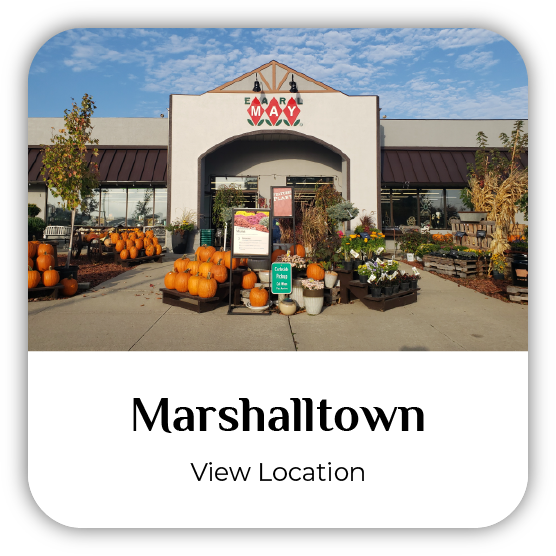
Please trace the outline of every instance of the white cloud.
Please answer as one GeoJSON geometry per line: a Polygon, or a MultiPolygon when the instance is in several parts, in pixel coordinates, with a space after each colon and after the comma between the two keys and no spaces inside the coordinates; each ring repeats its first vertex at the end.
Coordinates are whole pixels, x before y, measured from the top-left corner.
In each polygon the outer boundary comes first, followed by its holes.
{"type": "Polygon", "coordinates": [[[499,62],[499,60],[493,60],[493,52],[480,52],[475,49],[471,53],[459,55],[456,61],[456,67],[468,70],[485,70],[499,62]]]}

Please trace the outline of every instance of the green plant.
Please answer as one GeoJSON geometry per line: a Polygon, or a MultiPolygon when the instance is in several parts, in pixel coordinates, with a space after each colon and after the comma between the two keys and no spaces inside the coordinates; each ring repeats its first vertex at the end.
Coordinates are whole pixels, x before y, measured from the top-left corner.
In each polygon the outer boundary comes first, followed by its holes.
{"type": "Polygon", "coordinates": [[[491,266],[493,270],[502,274],[504,274],[504,273],[506,269],[506,259],[504,255],[502,254],[497,253],[492,256],[491,261],[491,266]]]}
{"type": "Polygon", "coordinates": [[[36,217],[28,217],[28,239],[31,240],[34,238],[37,239],[42,239],[42,235],[45,228],[46,228],[46,224],[43,219],[36,217]]]}
{"type": "Polygon", "coordinates": [[[196,213],[192,210],[184,209],[181,216],[177,218],[165,227],[166,230],[172,233],[178,232],[182,233],[192,231],[194,228],[196,220],[196,213]]]}
{"type": "Polygon", "coordinates": [[[28,203],[28,216],[31,217],[36,217],[41,211],[41,209],[35,204],[28,203]]]}
{"type": "Polygon", "coordinates": [[[243,207],[245,203],[244,193],[239,185],[229,184],[231,185],[225,185],[218,189],[215,195],[213,206],[213,216],[215,227],[224,227],[224,223],[231,220],[231,210],[224,215],[224,210],[234,208],[243,207]]]}
{"type": "Polygon", "coordinates": [[[361,265],[359,265],[357,269],[358,274],[362,276],[370,276],[372,272],[370,268],[367,265],[363,264],[361,265]]]}
{"type": "Polygon", "coordinates": [[[399,247],[403,252],[410,253],[415,253],[418,247],[423,244],[427,244],[432,243],[432,235],[428,232],[420,233],[422,232],[408,232],[403,234],[398,238],[397,242],[399,247]]]}
{"type": "Polygon", "coordinates": [[[326,209],[329,218],[333,220],[338,222],[342,222],[349,221],[353,219],[359,214],[359,210],[350,201],[344,201],[326,209]]]}

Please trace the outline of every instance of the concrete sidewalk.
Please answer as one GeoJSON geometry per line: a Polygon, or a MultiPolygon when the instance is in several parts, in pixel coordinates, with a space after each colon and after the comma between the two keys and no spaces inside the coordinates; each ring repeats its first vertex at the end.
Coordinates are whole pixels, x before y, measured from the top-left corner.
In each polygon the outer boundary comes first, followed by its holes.
{"type": "Polygon", "coordinates": [[[319,316],[310,316],[305,313],[288,317],[277,314],[259,317],[235,315],[227,316],[227,306],[202,314],[162,304],[160,291],[164,276],[173,266],[172,260],[161,264],[143,264],[99,285],[95,289],[70,299],[28,303],[28,339],[30,351],[68,350],[133,351],[231,351],[235,350],[304,351],[388,351],[411,350],[452,351],[527,351],[528,306],[499,301],[422,271],[421,290],[417,303],[382,313],[370,310],[357,300],[352,304],[327,307],[319,316]]]}

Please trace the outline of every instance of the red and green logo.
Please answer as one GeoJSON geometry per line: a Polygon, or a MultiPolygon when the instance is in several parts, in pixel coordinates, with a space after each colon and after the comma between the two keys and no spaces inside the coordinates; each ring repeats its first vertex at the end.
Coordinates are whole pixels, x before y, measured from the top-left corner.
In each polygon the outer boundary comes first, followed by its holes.
{"type": "Polygon", "coordinates": [[[286,103],[286,98],[280,97],[278,100],[273,97],[269,103],[265,97],[262,101],[255,97],[251,103],[247,96],[244,103],[250,104],[247,110],[250,117],[247,121],[250,125],[259,127],[265,123],[272,127],[276,127],[282,124],[289,127],[299,125],[300,121],[298,117],[300,110],[299,106],[293,96],[286,103]]]}

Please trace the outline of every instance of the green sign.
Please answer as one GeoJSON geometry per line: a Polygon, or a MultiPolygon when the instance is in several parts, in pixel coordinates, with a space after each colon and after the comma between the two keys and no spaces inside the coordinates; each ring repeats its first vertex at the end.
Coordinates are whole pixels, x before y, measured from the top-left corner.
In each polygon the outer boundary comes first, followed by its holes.
{"type": "Polygon", "coordinates": [[[272,263],[271,272],[271,290],[273,294],[290,294],[292,291],[292,268],[291,263],[282,263],[276,262],[272,263]]]}

